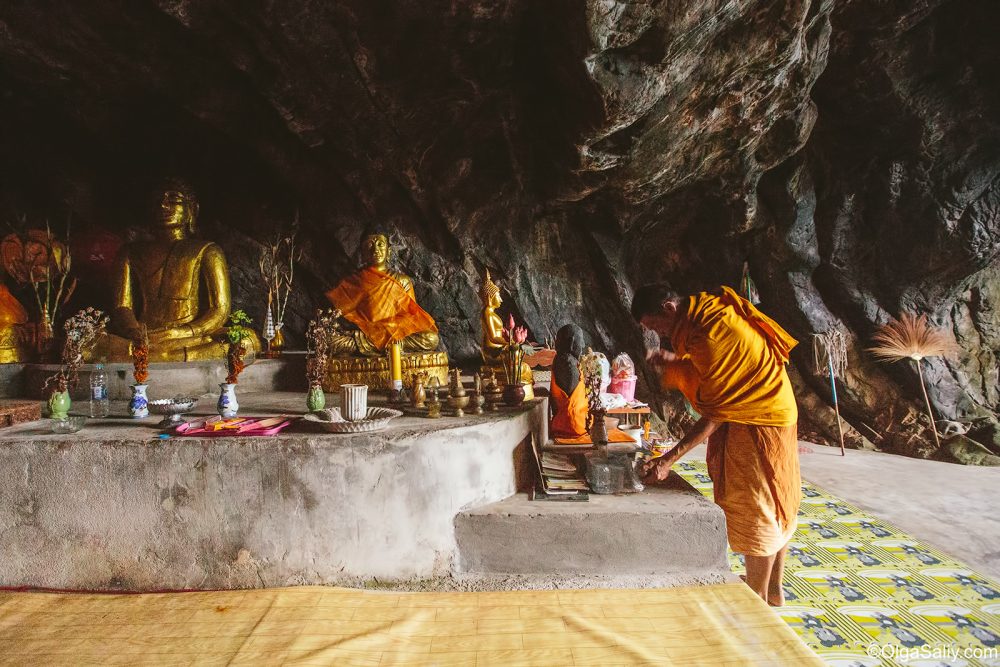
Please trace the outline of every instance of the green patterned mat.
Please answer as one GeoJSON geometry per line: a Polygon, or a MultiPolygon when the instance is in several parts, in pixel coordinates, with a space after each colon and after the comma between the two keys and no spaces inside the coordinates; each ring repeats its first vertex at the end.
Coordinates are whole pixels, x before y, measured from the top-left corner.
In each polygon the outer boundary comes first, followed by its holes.
{"type": "MultiPolygon", "coordinates": [[[[913,666],[1000,667],[1000,585],[957,560],[922,543],[893,526],[804,481],[797,529],[789,548],[784,581],[785,606],[775,610],[828,664],[840,667],[913,666]]],[[[703,460],[684,460],[673,468],[702,493],[711,498],[713,489],[703,460]]],[[[730,561],[733,572],[744,573],[742,557],[730,551],[730,561]]]]}

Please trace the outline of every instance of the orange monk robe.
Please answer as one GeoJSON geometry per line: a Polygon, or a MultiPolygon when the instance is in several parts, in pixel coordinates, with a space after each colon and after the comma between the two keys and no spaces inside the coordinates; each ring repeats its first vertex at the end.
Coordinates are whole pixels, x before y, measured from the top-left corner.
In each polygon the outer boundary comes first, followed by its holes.
{"type": "Polygon", "coordinates": [[[671,335],[672,346],[681,359],[668,365],[663,378],[665,384],[682,390],[696,411],[707,418],[724,424],[709,438],[707,461],[716,501],[726,513],[730,545],[736,552],[757,556],[771,555],[785,546],[794,532],[801,491],[797,445],[797,407],[785,366],[790,351],[797,343],[786,331],[731,289],[724,286],[720,295],[701,293],[693,296],[671,335]]]}
{"type": "Polygon", "coordinates": [[[587,432],[586,423],[589,410],[589,405],[582,373],[576,387],[568,395],[557,383],[553,372],[550,387],[550,398],[553,404],[554,411],[549,430],[551,437],[572,439],[583,435],[587,432]]]}
{"type": "Polygon", "coordinates": [[[0,325],[18,325],[25,324],[28,320],[27,313],[22,305],[13,295],[5,285],[0,284],[0,325]]]}
{"type": "Polygon", "coordinates": [[[358,327],[371,341],[377,349],[384,350],[392,341],[401,341],[413,334],[438,331],[432,317],[418,305],[415,300],[400,283],[390,276],[371,267],[367,267],[346,278],[326,294],[331,303],[342,312],[343,317],[358,327]]]}

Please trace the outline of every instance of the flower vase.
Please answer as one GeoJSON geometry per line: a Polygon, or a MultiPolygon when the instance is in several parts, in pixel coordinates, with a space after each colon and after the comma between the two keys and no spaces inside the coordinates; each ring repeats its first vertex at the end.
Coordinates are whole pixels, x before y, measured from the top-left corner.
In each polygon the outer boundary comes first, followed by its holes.
{"type": "Polygon", "coordinates": [[[55,391],[49,396],[48,403],[49,416],[53,419],[58,419],[60,420],[68,418],[68,412],[71,406],[71,399],[68,391],[55,391]]]}
{"type": "Polygon", "coordinates": [[[591,424],[589,429],[589,433],[592,443],[596,446],[603,445],[607,445],[608,441],[608,435],[607,426],[605,420],[605,411],[591,411],[591,424]]]}
{"type": "Polygon", "coordinates": [[[132,392],[132,396],[129,403],[128,408],[130,416],[137,419],[149,416],[148,403],[148,398],[146,394],[148,385],[144,384],[136,384],[130,386],[132,392]]]}
{"type": "Polygon", "coordinates": [[[523,383],[517,383],[515,384],[509,384],[505,385],[502,396],[505,405],[509,407],[516,407],[523,403],[525,396],[525,392],[523,383]]]}
{"type": "Polygon", "coordinates": [[[315,412],[323,409],[326,403],[325,398],[325,394],[322,386],[317,385],[317,386],[310,387],[307,397],[307,409],[311,412],[315,412]]]}
{"type": "Polygon", "coordinates": [[[235,383],[220,383],[220,395],[217,404],[218,413],[224,418],[232,418],[237,415],[239,407],[235,392],[235,383]]]}

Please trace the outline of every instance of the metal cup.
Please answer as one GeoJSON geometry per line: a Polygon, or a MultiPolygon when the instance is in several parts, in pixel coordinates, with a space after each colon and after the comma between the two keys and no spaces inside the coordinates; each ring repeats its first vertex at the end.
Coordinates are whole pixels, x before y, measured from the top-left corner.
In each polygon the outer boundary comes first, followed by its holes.
{"type": "Polygon", "coordinates": [[[365,419],[367,415],[367,398],[368,386],[361,384],[341,384],[341,413],[344,419],[348,421],[359,421],[365,419]]]}

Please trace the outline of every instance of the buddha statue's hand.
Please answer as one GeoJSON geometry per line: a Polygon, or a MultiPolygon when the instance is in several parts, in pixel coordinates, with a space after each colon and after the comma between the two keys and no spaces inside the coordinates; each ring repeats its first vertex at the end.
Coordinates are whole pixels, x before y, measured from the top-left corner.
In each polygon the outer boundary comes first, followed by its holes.
{"type": "Polygon", "coordinates": [[[153,330],[148,333],[148,338],[150,345],[161,344],[165,342],[173,341],[191,338],[193,333],[190,327],[184,326],[182,327],[153,330]]]}

